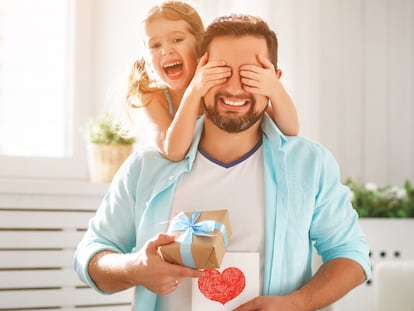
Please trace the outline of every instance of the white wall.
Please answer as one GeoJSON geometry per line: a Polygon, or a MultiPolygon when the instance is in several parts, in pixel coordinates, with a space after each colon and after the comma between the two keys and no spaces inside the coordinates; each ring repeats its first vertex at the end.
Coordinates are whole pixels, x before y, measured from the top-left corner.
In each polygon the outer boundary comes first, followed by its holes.
{"type": "Polygon", "coordinates": [[[402,184],[404,179],[414,177],[414,167],[411,160],[414,156],[414,145],[413,128],[410,121],[414,116],[413,104],[414,80],[413,74],[414,36],[414,2],[410,0],[375,0],[353,1],[321,1],[322,7],[326,10],[321,17],[320,27],[321,31],[321,63],[319,75],[320,86],[320,139],[334,152],[345,174],[380,183],[402,184]]]}
{"type": "MultiPolygon", "coordinates": [[[[338,160],[344,177],[351,177],[381,184],[402,184],[405,179],[414,180],[414,165],[411,160],[414,156],[414,129],[410,121],[414,116],[413,102],[414,82],[414,0],[267,0],[255,1],[241,0],[227,1],[211,0],[207,1],[195,0],[190,2],[197,8],[206,24],[214,17],[233,12],[246,12],[263,17],[278,34],[280,46],[279,64],[284,72],[282,80],[297,105],[301,122],[301,134],[321,141],[331,150],[338,160]]],[[[100,110],[105,104],[109,88],[111,96],[110,104],[114,105],[118,101],[113,97],[114,86],[140,52],[139,47],[140,22],[148,9],[156,1],[114,0],[94,0],[93,5],[92,98],[95,109],[100,110]]]]}

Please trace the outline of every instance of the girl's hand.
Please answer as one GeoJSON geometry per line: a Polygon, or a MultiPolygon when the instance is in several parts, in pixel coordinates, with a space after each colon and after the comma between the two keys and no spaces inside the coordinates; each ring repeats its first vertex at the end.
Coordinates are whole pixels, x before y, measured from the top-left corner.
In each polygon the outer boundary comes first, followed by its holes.
{"type": "Polygon", "coordinates": [[[280,84],[278,74],[273,65],[270,61],[261,55],[258,55],[257,58],[262,67],[253,65],[244,65],[240,67],[241,82],[243,85],[244,90],[251,93],[269,97],[275,92],[280,84]]]}
{"type": "Polygon", "coordinates": [[[215,86],[226,82],[227,78],[231,76],[231,68],[227,67],[225,61],[219,60],[208,62],[208,53],[206,52],[200,59],[194,76],[188,88],[192,91],[198,92],[199,96],[202,97],[206,94],[209,89],[215,86]]]}

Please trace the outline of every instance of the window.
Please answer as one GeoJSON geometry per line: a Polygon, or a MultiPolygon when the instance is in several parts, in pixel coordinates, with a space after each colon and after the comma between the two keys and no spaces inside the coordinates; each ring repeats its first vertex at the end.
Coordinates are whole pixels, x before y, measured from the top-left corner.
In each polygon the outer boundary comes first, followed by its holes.
{"type": "Polygon", "coordinates": [[[70,154],[66,123],[68,113],[68,71],[69,17],[67,0],[60,0],[24,1],[24,9],[20,9],[23,1],[4,1],[2,9],[1,54],[1,82],[0,97],[1,101],[0,140],[0,152],[5,155],[18,156],[33,156],[64,157],[70,154]]]}
{"type": "Polygon", "coordinates": [[[85,46],[81,50],[83,39],[88,31],[87,15],[89,10],[85,1],[59,0],[0,0],[0,177],[38,177],[57,178],[61,177],[82,178],[86,176],[84,146],[80,141],[79,125],[84,119],[86,109],[81,107],[88,95],[79,88],[82,81],[74,68],[81,68],[87,71],[88,67],[84,65],[87,58],[85,46]]]}

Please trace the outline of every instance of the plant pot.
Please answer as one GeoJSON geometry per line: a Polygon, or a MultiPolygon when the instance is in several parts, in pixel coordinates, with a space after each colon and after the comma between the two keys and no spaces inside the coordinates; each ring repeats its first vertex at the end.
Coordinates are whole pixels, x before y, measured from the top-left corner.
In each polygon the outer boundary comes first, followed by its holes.
{"type": "Polygon", "coordinates": [[[111,182],[115,174],[119,168],[126,159],[133,151],[133,145],[131,144],[108,145],[102,144],[88,144],[87,148],[88,150],[88,159],[89,173],[91,182],[96,183],[107,183],[111,182]]]}

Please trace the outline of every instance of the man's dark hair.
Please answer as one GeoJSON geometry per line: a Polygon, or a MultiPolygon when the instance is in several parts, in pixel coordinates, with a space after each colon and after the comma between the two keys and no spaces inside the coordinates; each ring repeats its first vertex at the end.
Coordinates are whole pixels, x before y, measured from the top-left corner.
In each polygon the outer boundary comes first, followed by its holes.
{"type": "Polygon", "coordinates": [[[277,69],[278,45],[277,37],[274,31],[271,30],[266,22],[259,18],[254,16],[241,14],[231,14],[233,15],[224,16],[216,18],[207,28],[205,34],[201,50],[203,55],[207,51],[212,40],[217,37],[228,36],[232,36],[239,37],[247,35],[251,35],[257,37],[263,37],[266,41],[270,59],[276,69],[277,69]]]}

